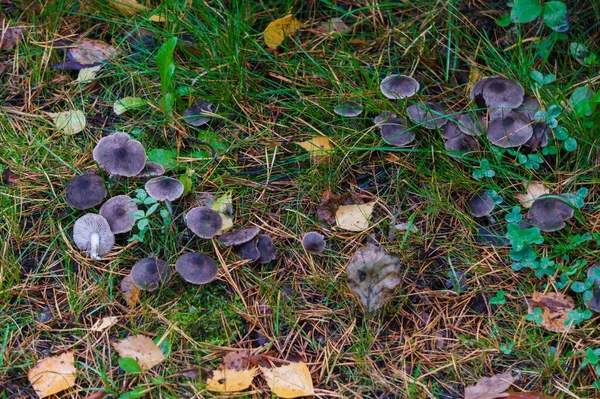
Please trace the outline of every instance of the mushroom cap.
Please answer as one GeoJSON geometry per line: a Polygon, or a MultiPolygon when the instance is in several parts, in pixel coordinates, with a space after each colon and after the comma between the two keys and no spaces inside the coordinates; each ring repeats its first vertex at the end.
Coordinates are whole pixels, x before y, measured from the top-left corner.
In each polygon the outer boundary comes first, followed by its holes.
{"type": "Polygon", "coordinates": [[[241,245],[235,247],[237,254],[243,259],[249,260],[253,262],[259,260],[261,254],[257,247],[258,241],[258,237],[256,237],[241,245]]]}
{"type": "Polygon", "coordinates": [[[455,138],[461,136],[461,132],[458,128],[457,124],[452,121],[448,121],[443,127],[441,131],[441,134],[443,138],[447,140],[455,138]]]}
{"type": "Polygon", "coordinates": [[[111,198],[103,204],[98,213],[107,220],[113,234],[118,234],[131,231],[135,223],[135,219],[132,216],[138,209],[137,205],[133,202],[132,202],[130,197],[126,195],[121,195],[111,198]]]}
{"type": "Polygon", "coordinates": [[[214,260],[202,253],[196,252],[190,252],[179,257],[175,266],[177,273],[186,281],[192,284],[201,285],[208,283],[214,280],[217,276],[218,268],[214,260]]]}
{"type": "Polygon", "coordinates": [[[468,204],[471,214],[475,217],[484,217],[490,215],[496,205],[494,199],[484,193],[478,193],[469,199],[468,204]]]}
{"type": "Polygon", "coordinates": [[[533,136],[533,127],[527,116],[519,112],[515,111],[492,113],[492,118],[490,121],[487,132],[487,136],[492,144],[503,148],[518,147],[524,145],[533,136]]]}
{"type": "Polygon", "coordinates": [[[565,226],[565,221],[571,218],[574,214],[573,208],[569,204],[571,203],[566,199],[560,199],[560,197],[553,195],[541,195],[533,201],[527,215],[529,222],[536,227],[545,232],[552,232],[560,230],[565,226]]]}
{"type": "Polygon", "coordinates": [[[114,245],[115,241],[114,235],[107,220],[98,214],[88,213],[79,218],[75,223],[73,229],[73,239],[77,247],[82,250],[89,252],[92,248],[92,234],[98,234],[98,242],[97,255],[104,255],[110,252],[114,245]]]}
{"type": "Polygon", "coordinates": [[[535,120],[535,114],[540,110],[540,104],[538,100],[534,97],[529,96],[525,96],[521,105],[515,109],[515,110],[527,115],[531,122],[535,120]]]}
{"type": "Polygon", "coordinates": [[[93,151],[93,158],[101,167],[109,173],[120,176],[131,177],[135,176],[143,170],[146,163],[146,154],[142,145],[139,141],[131,139],[128,134],[120,132],[116,132],[99,140],[93,151]]]}
{"type": "Polygon", "coordinates": [[[589,309],[593,311],[598,312],[600,313],[600,288],[594,288],[592,292],[593,293],[592,297],[589,301],[585,302],[585,306],[589,309]]]}
{"type": "Polygon", "coordinates": [[[407,126],[406,121],[401,118],[391,117],[379,124],[380,133],[384,141],[389,144],[398,147],[405,147],[414,141],[415,135],[407,126]]]}
{"type": "Polygon", "coordinates": [[[418,82],[412,77],[404,75],[393,74],[383,79],[380,84],[380,90],[385,97],[391,99],[400,99],[412,97],[419,90],[420,86],[418,82]]]}
{"type": "Polygon", "coordinates": [[[333,112],[338,115],[345,117],[355,117],[360,115],[363,111],[363,107],[361,103],[355,101],[349,100],[334,107],[333,112]]]}
{"type": "Polygon", "coordinates": [[[162,176],[158,176],[147,181],[145,185],[145,189],[151,197],[157,200],[162,201],[166,200],[173,201],[181,196],[184,191],[184,185],[178,180],[173,178],[162,176]]]}
{"type": "Polygon", "coordinates": [[[207,101],[199,100],[190,107],[185,110],[183,114],[185,121],[189,124],[193,126],[198,127],[208,123],[211,118],[205,115],[208,113],[213,113],[213,104],[207,101]]]}
{"type": "Polygon", "coordinates": [[[202,206],[200,207],[195,207],[188,212],[186,218],[186,225],[193,233],[202,238],[208,239],[212,238],[220,232],[223,224],[221,214],[208,207],[202,206]]]}
{"type": "Polygon", "coordinates": [[[463,133],[467,135],[474,136],[481,136],[483,132],[483,125],[482,121],[472,114],[468,113],[460,114],[456,117],[456,124],[459,130],[463,133]]]}
{"type": "Polygon", "coordinates": [[[522,85],[516,81],[496,76],[494,77],[486,78],[478,82],[474,87],[470,94],[470,98],[475,101],[480,108],[495,108],[510,109],[519,107],[523,103],[524,97],[524,90],[522,85]]]}
{"type": "Polygon", "coordinates": [[[442,106],[439,104],[430,101],[426,103],[422,102],[410,105],[407,109],[408,117],[414,122],[430,130],[443,127],[448,121],[447,116],[442,106]]]}
{"type": "Polygon", "coordinates": [[[326,244],[324,236],[317,232],[312,231],[305,234],[302,239],[302,244],[305,250],[310,253],[314,254],[318,254],[322,253],[325,248],[326,244]]]}
{"type": "Polygon", "coordinates": [[[153,291],[157,289],[161,283],[166,283],[170,280],[171,272],[169,265],[163,260],[155,258],[146,258],[138,261],[133,267],[130,273],[133,284],[142,290],[153,291]]]}
{"type": "Polygon", "coordinates": [[[244,228],[233,230],[229,232],[223,233],[217,240],[227,247],[232,246],[240,245],[245,243],[251,240],[257,236],[260,231],[260,229],[256,227],[250,228],[244,228]]]}
{"type": "Polygon", "coordinates": [[[386,111],[385,111],[380,114],[373,120],[376,125],[378,125],[388,120],[388,119],[392,119],[397,118],[396,114],[386,111]]]}
{"type": "Polygon", "coordinates": [[[161,176],[165,173],[165,169],[161,164],[154,162],[147,162],[142,170],[142,171],[135,176],[137,178],[145,178],[150,177],[161,176]]]}
{"type": "Polygon", "coordinates": [[[467,152],[471,151],[475,151],[479,150],[479,145],[477,141],[471,136],[462,133],[457,136],[446,140],[445,145],[446,150],[451,151],[467,152]]]}
{"type": "Polygon", "coordinates": [[[600,271],[600,263],[599,263],[592,266],[588,269],[587,274],[588,278],[594,278],[594,285],[598,287],[600,287],[600,278],[598,277],[596,277],[596,273],[595,272],[596,270],[600,271]]]}
{"type": "Polygon", "coordinates": [[[548,145],[550,134],[553,132],[549,125],[544,122],[535,122],[533,125],[533,132],[532,137],[523,145],[530,148],[534,151],[540,148],[546,147],[548,145]]]}
{"type": "Polygon", "coordinates": [[[94,174],[84,174],[86,175],[77,176],[73,178],[68,182],[66,190],[66,203],[73,208],[80,210],[88,209],[97,206],[103,201],[107,194],[103,179],[99,176],[94,174]]]}
{"type": "Polygon", "coordinates": [[[510,246],[510,241],[506,238],[504,233],[499,232],[490,227],[479,226],[477,235],[475,235],[475,241],[480,244],[488,245],[493,246],[510,246]]]}
{"type": "Polygon", "coordinates": [[[272,241],[271,237],[265,234],[258,235],[257,248],[260,254],[258,261],[260,264],[264,264],[268,263],[274,259],[276,255],[276,249],[272,241]]]}

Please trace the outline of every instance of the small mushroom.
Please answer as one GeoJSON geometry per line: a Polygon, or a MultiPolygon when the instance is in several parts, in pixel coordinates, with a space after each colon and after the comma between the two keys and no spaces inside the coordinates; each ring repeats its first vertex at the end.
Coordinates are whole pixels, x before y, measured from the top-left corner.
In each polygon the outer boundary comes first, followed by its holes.
{"type": "Polygon", "coordinates": [[[468,200],[468,204],[471,214],[475,217],[484,217],[490,215],[494,209],[496,205],[494,199],[484,193],[478,193],[468,200]]]}
{"type": "Polygon", "coordinates": [[[133,284],[142,290],[153,291],[157,289],[161,283],[166,283],[170,280],[171,272],[169,265],[165,261],[155,258],[148,258],[138,261],[133,267],[130,273],[133,284]]]}
{"type": "Polygon", "coordinates": [[[380,131],[380,133],[384,141],[389,144],[398,147],[406,147],[415,140],[415,134],[408,128],[405,120],[401,118],[396,118],[394,114],[390,114],[388,118],[378,124],[380,131]]]}
{"type": "Polygon", "coordinates": [[[107,220],[103,217],[97,214],[88,213],[79,218],[75,223],[73,229],[73,240],[78,248],[89,253],[92,259],[101,260],[100,256],[107,254],[113,248],[115,241],[114,235],[107,220]]]}
{"type": "Polygon", "coordinates": [[[132,216],[138,209],[137,205],[133,202],[132,202],[130,197],[126,195],[120,195],[110,199],[104,203],[100,209],[99,214],[106,219],[109,224],[113,234],[119,234],[131,231],[135,223],[135,220],[132,216]]]}
{"type": "Polygon", "coordinates": [[[253,227],[251,228],[245,228],[233,230],[229,232],[224,233],[220,236],[217,240],[227,247],[240,245],[246,243],[251,240],[257,236],[260,230],[259,228],[253,227]]]}
{"type": "Polygon", "coordinates": [[[537,149],[547,147],[552,130],[549,125],[544,122],[535,122],[533,125],[533,132],[532,136],[523,146],[529,147],[532,151],[536,151],[537,149]]]}
{"type": "Polygon", "coordinates": [[[535,114],[540,110],[540,104],[538,100],[534,97],[529,96],[525,96],[522,104],[514,110],[525,114],[531,121],[535,121],[535,114]]]}
{"type": "Polygon", "coordinates": [[[471,136],[462,133],[457,136],[446,140],[445,145],[446,150],[451,151],[455,151],[463,153],[466,152],[479,150],[479,145],[477,141],[471,136]]]}
{"type": "Polygon", "coordinates": [[[195,207],[189,211],[186,217],[186,225],[193,233],[202,238],[208,239],[212,238],[220,232],[222,228],[222,218],[219,213],[208,207],[200,206],[202,207],[195,207]]]}
{"type": "Polygon", "coordinates": [[[443,127],[441,131],[441,134],[444,139],[449,140],[458,137],[462,135],[461,131],[458,128],[457,124],[452,121],[448,121],[443,127]]]}
{"type": "Polygon", "coordinates": [[[264,264],[268,263],[274,259],[276,255],[276,249],[272,242],[271,237],[265,234],[258,235],[257,248],[260,253],[260,256],[258,260],[259,264],[264,264]]]}
{"type": "Polygon", "coordinates": [[[594,288],[592,292],[593,293],[592,297],[589,301],[585,302],[585,306],[589,309],[596,312],[600,313],[600,288],[594,288]]]}
{"type": "Polygon", "coordinates": [[[211,282],[216,278],[218,270],[215,261],[205,254],[196,252],[190,252],[179,257],[175,266],[177,272],[183,279],[189,283],[197,285],[202,285],[211,282]]]}
{"type": "Polygon", "coordinates": [[[470,98],[475,101],[480,108],[492,108],[511,109],[519,107],[523,103],[524,97],[524,90],[521,84],[515,81],[496,76],[494,77],[486,78],[477,82],[470,94],[470,98]]]}
{"type": "Polygon", "coordinates": [[[206,101],[201,100],[194,103],[195,104],[185,110],[183,114],[185,121],[189,124],[193,126],[198,127],[206,124],[212,119],[205,114],[209,113],[213,113],[213,104],[206,101]]]}
{"type": "Polygon", "coordinates": [[[446,113],[441,105],[433,102],[429,102],[425,103],[421,102],[408,106],[407,111],[408,117],[414,122],[430,130],[443,127],[448,121],[446,113]]]}
{"type": "Polygon", "coordinates": [[[302,244],[305,250],[310,253],[314,254],[318,254],[322,253],[325,248],[326,244],[324,236],[316,232],[311,231],[305,234],[302,239],[302,244]]]}
{"type": "Polygon", "coordinates": [[[384,96],[390,99],[399,99],[408,98],[414,96],[420,87],[419,83],[413,78],[409,76],[393,74],[383,79],[380,84],[380,90],[384,96]]]}
{"type": "Polygon", "coordinates": [[[338,115],[345,117],[355,117],[360,115],[363,111],[363,107],[361,103],[354,101],[349,100],[334,107],[333,112],[338,115]]]}
{"type": "Polygon", "coordinates": [[[600,287],[600,277],[600,263],[599,263],[592,266],[588,269],[587,274],[588,278],[594,278],[594,285],[598,287],[600,287]]]}
{"type": "Polygon", "coordinates": [[[173,201],[181,196],[184,191],[184,185],[179,180],[172,178],[163,176],[159,176],[151,179],[146,182],[145,187],[146,190],[151,197],[159,201],[173,201]]]}
{"type": "Polygon", "coordinates": [[[165,173],[165,169],[164,168],[161,164],[154,162],[147,162],[142,170],[142,171],[135,176],[137,178],[145,178],[150,177],[161,176],[165,173]]]}
{"type": "Polygon", "coordinates": [[[103,201],[107,194],[103,180],[100,176],[93,174],[84,174],[86,175],[77,176],[73,178],[68,182],[66,190],[66,201],[68,205],[75,209],[82,210],[92,208],[98,205],[103,201]]]}
{"type": "Polygon", "coordinates": [[[516,111],[511,111],[505,112],[499,109],[498,113],[493,113],[487,131],[487,136],[492,144],[503,148],[518,147],[524,145],[533,136],[533,129],[531,123],[526,115],[516,111]]]}
{"type": "Polygon", "coordinates": [[[467,135],[474,136],[481,136],[483,132],[483,123],[476,117],[472,114],[466,113],[464,114],[459,114],[456,118],[456,124],[459,130],[463,133],[467,135]]]}
{"type": "Polygon", "coordinates": [[[145,151],[142,145],[139,141],[131,139],[128,134],[120,132],[116,132],[99,140],[93,151],[93,158],[101,167],[109,173],[120,176],[131,177],[135,176],[143,170],[146,163],[146,156],[145,151]]]}
{"type": "Polygon", "coordinates": [[[570,205],[569,199],[561,199],[561,197],[554,195],[541,195],[534,200],[527,214],[527,218],[530,223],[544,232],[552,232],[560,230],[565,227],[565,221],[573,217],[574,213],[573,209],[570,205]]]}
{"type": "Polygon", "coordinates": [[[256,237],[241,245],[235,247],[236,253],[243,259],[249,260],[253,262],[259,260],[261,254],[257,247],[258,241],[258,237],[256,237]]]}

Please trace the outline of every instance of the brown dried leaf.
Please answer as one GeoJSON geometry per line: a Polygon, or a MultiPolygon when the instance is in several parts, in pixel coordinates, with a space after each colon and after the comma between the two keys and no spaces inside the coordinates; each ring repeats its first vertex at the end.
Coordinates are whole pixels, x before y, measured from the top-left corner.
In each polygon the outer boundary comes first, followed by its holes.
{"type": "Polygon", "coordinates": [[[529,311],[529,313],[533,313],[536,308],[542,308],[542,321],[541,325],[548,330],[554,332],[570,332],[574,329],[570,326],[565,326],[568,316],[568,310],[575,310],[575,301],[570,297],[561,293],[548,293],[544,294],[536,291],[533,294],[531,299],[527,300],[529,311]]]}
{"type": "Polygon", "coordinates": [[[136,305],[140,295],[141,290],[134,284],[131,278],[131,275],[126,275],[121,282],[120,287],[123,294],[129,307],[132,308],[136,305]]]}
{"type": "Polygon", "coordinates": [[[28,373],[28,378],[39,397],[43,398],[62,391],[75,385],[76,373],[77,371],[74,364],[74,351],[70,351],[57,356],[46,358],[38,362],[28,373]]]}
{"type": "Polygon", "coordinates": [[[476,385],[465,387],[465,399],[488,399],[505,398],[509,394],[505,392],[517,378],[512,376],[512,372],[505,372],[507,373],[497,374],[490,377],[484,377],[479,380],[476,385]]]}
{"type": "Polygon", "coordinates": [[[270,367],[260,366],[260,369],[269,387],[274,394],[282,398],[295,398],[305,396],[311,396],[315,394],[311,375],[307,365],[301,362],[293,362],[277,367],[270,367]]]}
{"type": "Polygon", "coordinates": [[[13,28],[2,29],[2,27],[0,24],[0,50],[5,51],[10,51],[15,47],[16,43],[23,39],[23,33],[22,29],[13,27],[13,28]]]}
{"type": "Polygon", "coordinates": [[[297,144],[308,152],[309,152],[311,160],[314,162],[319,162],[323,160],[331,154],[331,150],[332,148],[330,140],[326,137],[322,136],[318,136],[304,142],[298,142],[297,144]]]}
{"type": "Polygon", "coordinates": [[[334,225],[336,221],[335,215],[340,205],[346,201],[349,196],[348,194],[334,195],[330,190],[326,190],[323,194],[320,205],[317,206],[316,210],[317,218],[321,221],[329,224],[330,225],[334,225]]]}
{"type": "Polygon", "coordinates": [[[115,350],[119,353],[120,357],[127,357],[135,359],[143,370],[147,370],[161,363],[165,358],[163,353],[151,338],[141,335],[134,335],[113,344],[115,350]]]}
{"type": "Polygon", "coordinates": [[[117,50],[103,41],[91,39],[83,38],[75,42],[74,47],[69,49],[68,51],[73,60],[83,65],[91,65],[106,61],[113,57],[117,54],[117,50]]]}
{"type": "Polygon", "coordinates": [[[229,352],[223,359],[223,363],[214,371],[212,377],[207,379],[207,389],[211,391],[220,392],[236,392],[244,390],[251,386],[254,377],[258,369],[255,367],[250,367],[247,360],[249,353],[248,351],[229,352]]]}
{"type": "Polygon", "coordinates": [[[336,17],[325,23],[319,26],[315,29],[318,33],[322,34],[333,35],[346,32],[349,28],[341,19],[336,17]]]}
{"type": "Polygon", "coordinates": [[[109,317],[105,317],[101,319],[98,320],[90,329],[90,331],[99,332],[101,332],[108,328],[109,328],[117,323],[118,319],[119,318],[115,316],[111,316],[109,317]]]}
{"type": "Polygon", "coordinates": [[[549,194],[549,189],[542,184],[537,182],[531,182],[528,186],[525,183],[524,186],[526,189],[526,194],[519,193],[514,195],[519,201],[524,208],[530,208],[532,204],[535,199],[542,195],[549,194]]]}

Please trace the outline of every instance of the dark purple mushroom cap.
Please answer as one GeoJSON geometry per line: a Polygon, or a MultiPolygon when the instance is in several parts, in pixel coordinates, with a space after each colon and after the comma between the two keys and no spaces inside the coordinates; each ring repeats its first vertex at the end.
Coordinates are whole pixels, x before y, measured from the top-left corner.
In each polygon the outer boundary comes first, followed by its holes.
{"type": "Polygon", "coordinates": [[[456,118],[456,124],[459,130],[463,133],[467,135],[474,136],[481,136],[483,132],[483,125],[482,121],[472,114],[468,113],[463,114],[459,114],[456,118]]]}
{"type": "Polygon", "coordinates": [[[414,78],[404,75],[398,75],[394,74],[383,79],[380,84],[380,90],[384,96],[390,99],[400,99],[412,97],[419,89],[420,85],[414,78]]]}
{"type": "Polygon", "coordinates": [[[98,214],[88,213],[79,218],[75,223],[73,229],[73,240],[78,248],[89,253],[92,259],[100,259],[100,256],[109,253],[113,247],[115,242],[115,238],[106,219],[98,214]]]}
{"type": "Polygon", "coordinates": [[[146,163],[142,171],[135,176],[137,178],[145,178],[150,177],[161,176],[165,173],[165,169],[164,168],[161,164],[154,162],[146,162],[146,163]]]}
{"type": "Polygon", "coordinates": [[[253,262],[259,260],[261,254],[257,247],[258,241],[258,237],[256,237],[241,245],[235,247],[236,252],[242,259],[249,260],[253,262]]]}
{"type": "Polygon", "coordinates": [[[250,228],[244,228],[233,230],[229,232],[223,233],[217,240],[227,247],[232,246],[240,245],[245,243],[251,240],[257,236],[261,229],[254,227],[250,228]]]}
{"type": "Polygon", "coordinates": [[[345,117],[355,117],[360,115],[363,111],[363,107],[361,103],[354,101],[349,100],[334,107],[333,112],[338,115],[345,117]]]}
{"type": "Polygon", "coordinates": [[[451,151],[463,152],[475,151],[479,150],[479,145],[476,139],[471,136],[462,133],[457,136],[446,140],[445,145],[446,150],[451,151]]]}
{"type": "Polygon", "coordinates": [[[308,232],[303,236],[302,240],[302,244],[305,250],[310,253],[314,254],[318,254],[322,253],[325,248],[326,244],[324,236],[317,232],[308,232]]]}
{"type": "Polygon", "coordinates": [[[462,134],[457,125],[452,121],[448,121],[443,127],[441,131],[442,137],[447,140],[452,139],[458,137],[462,134]]]}
{"type": "Polygon", "coordinates": [[[203,207],[195,207],[189,211],[186,217],[186,225],[193,233],[202,238],[208,239],[212,238],[220,232],[222,228],[222,218],[220,214],[212,209],[211,208],[202,206],[203,207]]]}
{"type": "Polygon", "coordinates": [[[598,287],[600,287],[600,278],[596,276],[596,274],[600,274],[600,263],[599,263],[592,266],[588,269],[587,274],[588,278],[594,278],[594,284],[598,287]]]}
{"type": "Polygon", "coordinates": [[[103,180],[100,176],[93,174],[84,174],[86,175],[77,176],[73,178],[68,182],[66,190],[66,203],[73,208],[81,210],[88,209],[97,206],[103,201],[107,194],[103,180]]]}
{"type": "Polygon", "coordinates": [[[490,215],[496,206],[495,202],[491,197],[484,193],[478,193],[468,200],[468,204],[471,214],[475,217],[484,217],[490,215]]]}
{"type": "Polygon", "coordinates": [[[515,81],[497,76],[483,79],[476,84],[470,94],[470,98],[475,101],[480,108],[495,108],[510,109],[519,107],[523,103],[524,95],[524,90],[521,84],[515,81]]]}
{"type": "Polygon", "coordinates": [[[184,185],[179,180],[172,178],[163,176],[159,176],[146,181],[145,188],[149,195],[153,198],[160,201],[173,201],[181,196],[184,191],[184,185]]]}
{"type": "Polygon", "coordinates": [[[135,176],[142,171],[146,163],[146,154],[142,145],[139,141],[131,139],[127,133],[117,132],[101,139],[97,144],[93,151],[93,158],[101,167],[109,173],[120,176],[131,177],[135,176]]]}
{"type": "Polygon", "coordinates": [[[531,121],[535,121],[535,114],[540,110],[540,104],[538,100],[534,97],[529,96],[525,96],[522,104],[514,110],[520,112],[526,115],[531,121]]]}
{"type": "Polygon", "coordinates": [[[208,283],[214,280],[217,276],[218,268],[214,260],[202,253],[194,252],[190,252],[179,257],[175,265],[177,273],[186,281],[192,284],[201,285],[208,283]]]}
{"type": "Polygon", "coordinates": [[[561,199],[557,196],[553,195],[542,195],[534,200],[528,212],[527,217],[529,222],[536,227],[545,232],[552,232],[560,230],[565,226],[565,221],[573,217],[574,213],[573,209],[570,205],[568,199],[561,199]]]}
{"type": "Polygon", "coordinates": [[[446,113],[441,105],[433,102],[419,103],[413,104],[407,108],[408,117],[414,122],[430,130],[443,127],[448,121],[446,113]]]}
{"type": "Polygon", "coordinates": [[[271,237],[265,234],[258,235],[257,248],[260,253],[260,256],[258,260],[259,264],[264,264],[268,263],[273,260],[276,256],[276,249],[272,241],[271,237]]]}
{"type": "Polygon", "coordinates": [[[531,138],[523,145],[530,148],[533,152],[540,148],[546,147],[549,141],[552,130],[549,125],[544,122],[535,122],[533,125],[533,133],[531,138]]]}
{"type": "Polygon", "coordinates": [[[398,147],[406,147],[415,140],[415,134],[408,128],[405,120],[401,118],[391,117],[392,113],[388,119],[378,124],[382,138],[388,144],[398,147]]]}
{"type": "Polygon", "coordinates": [[[183,114],[185,121],[189,124],[193,126],[198,127],[206,124],[212,119],[205,114],[209,113],[213,113],[213,104],[209,102],[200,100],[190,107],[185,110],[183,114]]]}
{"type": "Polygon", "coordinates": [[[518,147],[524,145],[533,136],[533,127],[527,116],[517,111],[511,111],[503,112],[499,111],[498,113],[493,113],[487,131],[487,136],[492,144],[503,148],[518,147]]]}
{"type": "Polygon", "coordinates": [[[169,265],[165,261],[155,258],[148,258],[138,261],[133,267],[130,274],[133,284],[142,290],[153,291],[157,289],[161,283],[166,283],[170,280],[171,272],[169,265]]]}
{"type": "Polygon", "coordinates": [[[113,234],[119,234],[131,231],[135,223],[135,220],[132,216],[138,209],[137,205],[133,202],[132,202],[130,197],[126,195],[120,195],[109,199],[104,203],[100,209],[99,214],[106,219],[109,224],[113,234]]]}
{"type": "Polygon", "coordinates": [[[585,306],[589,309],[596,312],[600,313],[600,288],[595,288],[594,290],[593,288],[593,293],[592,297],[589,301],[585,302],[585,306]]]}

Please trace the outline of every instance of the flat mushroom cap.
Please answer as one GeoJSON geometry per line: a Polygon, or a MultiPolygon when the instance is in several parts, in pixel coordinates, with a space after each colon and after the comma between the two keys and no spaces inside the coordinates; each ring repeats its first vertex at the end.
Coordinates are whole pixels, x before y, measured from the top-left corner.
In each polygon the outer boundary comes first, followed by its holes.
{"type": "Polygon", "coordinates": [[[171,276],[171,271],[169,266],[165,261],[155,258],[147,258],[139,261],[133,266],[130,273],[133,284],[142,290],[151,291],[156,290],[161,282],[165,283],[169,281],[171,276]]]}
{"type": "Polygon", "coordinates": [[[128,134],[120,132],[116,132],[99,140],[93,151],[93,158],[103,169],[112,174],[120,176],[131,177],[138,175],[143,170],[146,163],[146,154],[142,145],[139,141],[131,139],[128,134]]]}
{"type": "Polygon", "coordinates": [[[66,190],[66,203],[73,208],[80,210],[88,209],[96,206],[103,201],[107,194],[103,180],[100,176],[92,174],[87,174],[85,175],[77,176],[73,178],[68,182],[66,190]]]}
{"type": "Polygon", "coordinates": [[[165,169],[164,168],[161,164],[154,162],[147,162],[142,170],[142,171],[135,176],[137,178],[145,178],[150,177],[161,176],[165,173],[165,169]]]}
{"type": "Polygon", "coordinates": [[[363,111],[363,107],[361,103],[354,101],[349,100],[334,107],[333,112],[338,115],[345,117],[355,117],[360,115],[363,111]]]}
{"type": "Polygon", "coordinates": [[[202,285],[212,281],[217,277],[218,268],[214,260],[202,253],[195,252],[191,252],[185,254],[178,258],[175,265],[177,273],[186,281],[191,284],[202,285]]]}
{"type": "Polygon", "coordinates": [[[534,97],[529,96],[525,96],[522,104],[514,110],[521,112],[526,115],[531,121],[535,121],[535,114],[540,110],[540,104],[538,100],[534,97]]]}
{"type": "Polygon", "coordinates": [[[190,107],[185,110],[183,114],[185,121],[189,124],[193,126],[198,127],[206,124],[210,121],[210,117],[206,116],[206,113],[213,113],[213,104],[206,101],[200,100],[190,107]]]}
{"type": "Polygon", "coordinates": [[[542,195],[534,200],[528,212],[527,217],[529,222],[536,227],[545,232],[552,232],[560,230],[565,226],[565,221],[569,219],[573,216],[574,212],[570,205],[568,200],[562,200],[553,195],[542,195]]]}
{"type": "Polygon", "coordinates": [[[92,257],[108,254],[113,247],[115,242],[115,238],[106,219],[98,214],[88,213],[79,218],[75,223],[73,229],[73,239],[77,247],[82,250],[89,252],[92,257]],[[94,241],[96,241],[96,248],[93,248],[94,241]]]}
{"type": "Polygon", "coordinates": [[[107,220],[113,234],[119,234],[131,231],[135,223],[135,219],[132,216],[138,209],[137,205],[133,202],[131,202],[131,198],[126,195],[120,195],[109,199],[109,200],[104,203],[100,209],[99,214],[107,220]]]}
{"type": "Polygon", "coordinates": [[[244,228],[233,230],[229,232],[224,233],[220,236],[217,240],[227,247],[240,245],[246,243],[256,237],[259,233],[260,229],[256,227],[250,228],[244,228]]]}
{"type": "Polygon", "coordinates": [[[259,260],[261,254],[257,247],[258,241],[258,237],[256,237],[241,245],[235,247],[237,254],[243,259],[249,260],[253,262],[259,260]]]}
{"type": "Polygon", "coordinates": [[[326,244],[324,236],[319,233],[315,232],[308,232],[303,236],[302,240],[302,244],[305,250],[310,253],[314,254],[318,254],[322,253],[325,248],[326,244]]]}
{"type": "Polygon", "coordinates": [[[479,150],[479,145],[477,141],[471,136],[462,133],[457,136],[446,140],[445,145],[446,150],[451,151],[457,151],[462,152],[475,151],[479,150]]]}
{"type": "Polygon", "coordinates": [[[412,97],[419,90],[420,86],[418,82],[412,77],[404,75],[398,75],[394,74],[383,79],[380,84],[380,90],[385,97],[391,99],[400,99],[412,97]]]}
{"type": "Polygon", "coordinates": [[[258,235],[257,248],[260,253],[260,256],[258,260],[259,264],[264,264],[268,263],[274,259],[276,255],[276,249],[272,242],[271,237],[265,234],[258,235]]]}
{"type": "Polygon", "coordinates": [[[512,80],[499,77],[490,77],[477,82],[470,94],[470,98],[476,102],[479,107],[484,108],[506,108],[510,109],[519,107],[522,103],[524,98],[524,90],[521,84],[512,80]]]}
{"type": "Polygon", "coordinates": [[[186,217],[186,225],[193,233],[202,238],[208,239],[212,238],[220,232],[223,224],[221,215],[217,212],[210,208],[202,206],[203,207],[195,207],[189,211],[186,217]]]}
{"type": "Polygon", "coordinates": [[[456,124],[459,130],[463,133],[467,135],[474,136],[481,136],[483,132],[482,128],[483,124],[478,118],[473,115],[468,113],[460,114],[456,117],[456,124]]]}
{"type": "Polygon", "coordinates": [[[487,136],[492,144],[502,148],[519,147],[527,143],[533,134],[533,128],[527,116],[517,111],[509,111],[503,114],[497,113],[493,113],[488,127],[487,136]]]}
{"type": "Polygon", "coordinates": [[[414,122],[421,125],[425,128],[430,130],[443,127],[448,121],[446,113],[441,105],[433,102],[429,102],[425,103],[419,103],[413,104],[407,108],[408,117],[414,122]]]}
{"type": "Polygon", "coordinates": [[[468,202],[469,207],[471,214],[475,217],[484,217],[490,215],[496,205],[494,201],[491,197],[484,193],[479,193],[470,198],[468,202]]]}
{"type": "Polygon", "coordinates": [[[414,141],[415,135],[407,126],[406,121],[401,118],[391,117],[379,124],[380,133],[384,141],[389,144],[398,147],[405,147],[414,141]]]}
{"type": "Polygon", "coordinates": [[[178,180],[170,177],[158,176],[147,181],[145,185],[145,189],[151,197],[157,200],[162,201],[166,200],[173,201],[181,196],[184,191],[184,185],[178,180]]]}
{"type": "Polygon", "coordinates": [[[455,138],[460,136],[463,134],[458,128],[457,124],[452,121],[448,121],[443,127],[441,131],[441,134],[443,138],[447,140],[455,138]]]}

